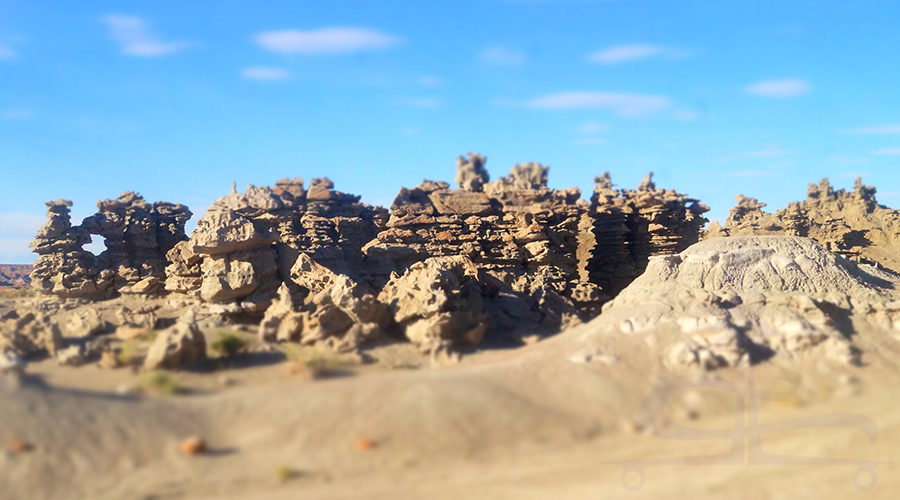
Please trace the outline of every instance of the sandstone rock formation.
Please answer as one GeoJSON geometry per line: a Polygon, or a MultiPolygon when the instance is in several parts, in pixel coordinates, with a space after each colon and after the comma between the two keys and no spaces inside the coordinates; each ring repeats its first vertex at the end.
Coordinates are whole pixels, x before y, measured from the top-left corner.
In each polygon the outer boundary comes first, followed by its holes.
{"type": "Polygon", "coordinates": [[[197,365],[207,359],[205,337],[192,318],[180,318],[178,322],[170,327],[159,332],[148,352],[142,367],[147,370],[166,369],[178,369],[197,365]]]}
{"type": "MultiPolygon", "coordinates": [[[[373,286],[378,288],[421,280],[420,288],[434,291],[437,302],[445,303],[440,296],[450,283],[467,275],[456,271],[466,266],[455,265],[445,269],[438,261],[414,268],[416,264],[435,258],[464,258],[485,275],[476,279],[484,295],[484,311],[491,317],[486,323],[496,330],[509,330],[502,326],[509,309],[517,320],[521,331],[550,330],[597,309],[604,298],[596,286],[578,280],[576,253],[580,218],[587,208],[577,188],[554,190],[547,187],[547,167],[531,163],[514,166],[509,176],[475,187],[464,182],[460,190],[452,190],[445,182],[427,181],[412,189],[403,188],[394,201],[387,227],[364,247],[373,286]]],[[[423,338],[458,339],[466,334],[482,321],[472,319],[457,331],[434,336],[426,333],[423,338]]],[[[483,172],[483,156],[467,162],[458,161],[458,179],[468,179],[474,161],[483,172]]],[[[403,324],[411,319],[405,316],[397,322],[403,324]]],[[[447,329],[447,320],[442,320],[440,328],[447,329]]],[[[406,332],[416,329],[405,325],[406,332]]],[[[486,172],[479,179],[488,179],[486,172]]]]}
{"type": "Polygon", "coordinates": [[[16,314],[0,323],[0,352],[10,352],[22,358],[44,353],[55,356],[62,345],[62,336],[58,325],[46,314],[35,311],[29,311],[16,314]]]}
{"type": "Polygon", "coordinates": [[[895,272],[900,272],[900,212],[877,204],[874,187],[865,186],[858,177],[855,182],[853,191],[839,190],[835,191],[827,179],[823,179],[817,184],[809,184],[806,201],[790,203],[788,207],[770,214],[762,210],[766,205],[753,198],[738,195],[736,199],[738,204],[731,212],[723,228],[717,222],[710,225],[708,237],[752,235],[788,235],[807,236],[821,243],[831,251],[855,259],[877,263],[895,272]]]}
{"type": "Polygon", "coordinates": [[[858,364],[860,351],[851,343],[854,330],[851,315],[878,310],[884,312],[882,321],[889,329],[900,316],[900,306],[894,288],[900,280],[869,266],[857,264],[827,251],[823,246],[808,238],[781,236],[750,236],[712,239],[697,244],[678,254],[652,258],[646,271],[604,308],[604,313],[597,321],[609,326],[614,334],[653,336],[653,343],[669,340],[665,362],[673,367],[695,366],[711,369],[777,356],[784,358],[804,357],[815,350],[834,363],[858,364]]]}
{"type": "Polygon", "coordinates": [[[306,345],[315,345],[338,351],[350,351],[358,348],[367,341],[375,339],[381,335],[389,320],[386,307],[370,293],[365,285],[361,285],[345,275],[337,274],[317,263],[308,254],[300,254],[291,272],[291,280],[300,290],[292,296],[288,283],[282,284],[278,292],[278,300],[269,307],[259,328],[260,339],[268,341],[297,342],[306,345]]]}
{"type": "Polygon", "coordinates": [[[590,208],[582,219],[578,253],[579,261],[579,275],[581,280],[597,284],[610,296],[614,296],[645,270],[650,257],[677,253],[699,241],[701,230],[707,221],[702,215],[710,208],[673,190],[658,190],[652,180],[652,173],[648,174],[635,190],[615,190],[607,172],[595,179],[595,186],[590,208]]]}
{"type": "Polygon", "coordinates": [[[332,182],[326,178],[313,179],[308,193],[304,188],[303,179],[277,181],[276,188],[249,186],[245,193],[234,192],[215,201],[199,222],[189,241],[175,245],[168,255],[170,261],[166,289],[198,297],[208,303],[237,303],[240,311],[258,313],[265,311],[281,284],[287,282],[295,293],[299,289],[290,283],[291,270],[301,254],[311,255],[318,263],[343,274],[353,274],[362,267],[362,245],[377,233],[386,215],[384,211],[359,202],[359,197],[335,191],[332,182]]]}
{"type": "Polygon", "coordinates": [[[39,256],[35,262],[31,277],[33,286],[39,293],[52,294],[62,298],[75,297],[97,297],[112,285],[114,273],[110,271],[101,272],[97,258],[89,252],[83,250],[83,245],[91,242],[90,232],[80,226],[72,226],[69,213],[72,202],[68,200],[54,200],[46,203],[48,220],[39,230],[30,246],[39,256]]]}
{"type": "Polygon", "coordinates": [[[488,315],[484,313],[483,295],[484,279],[473,262],[464,256],[430,258],[414,264],[401,276],[395,274],[379,294],[378,301],[388,305],[395,320],[401,327],[406,337],[424,351],[429,352],[448,351],[454,347],[477,346],[481,341],[488,326],[488,315]]]}
{"type": "Polygon", "coordinates": [[[178,242],[185,239],[184,227],[191,214],[187,207],[166,202],[148,203],[138,194],[126,191],[115,200],[98,201],[98,213],[85,219],[80,226],[72,226],[68,208],[73,204],[68,200],[55,200],[47,203],[49,219],[39,231],[30,247],[40,255],[31,274],[33,285],[38,292],[63,298],[76,297],[95,299],[122,294],[153,294],[162,291],[160,285],[165,279],[166,254],[178,242]],[[98,257],[82,249],[83,245],[91,242],[91,233],[103,236],[107,249],[98,257]]]}
{"type": "MultiPolygon", "coordinates": [[[[386,333],[403,335],[424,350],[434,352],[477,345],[485,335],[498,335],[526,341],[597,316],[602,305],[642,272],[651,256],[679,252],[698,239],[706,207],[676,192],[657,189],[650,173],[636,190],[614,190],[608,174],[598,178],[591,204],[584,201],[578,188],[560,190],[548,188],[548,167],[535,162],[514,165],[509,174],[490,183],[484,156],[472,153],[457,160],[456,190],[445,182],[427,180],[412,189],[401,188],[389,211],[359,202],[359,197],[336,191],[328,178],[313,179],[307,191],[301,178],[279,180],[274,187],[249,186],[215,200],[188,239],[183,228],[191,213],[182,205],[148,202],[132,191],[98,203],[99,212],[73,228],[66,200],[48,203],[50,219],[32,245],[40,255],[33,274],[39,290],[62,297],[104,298],[122,294],[155,295],[171,293],[170,303],[193,304],[211,324],[263,319],[258,331],[265,341],[291,341],[350,351],[386,333]],[[107,250],[97,258],[81,249],[93,233],[104,236],[107,250]]],[[[153,310],[121,308],[115,314],[118,329],[154,329],[159,323],[153,310]]],[[[68,329],[80,336],[108,331],[106,322],[81,312],[69,319],[68,329]]]]}
{"type": "Polygon", "coordinates": [[[185,225],[192,215],[186,206],[164,202],[149,203],[136,192],[124,192],[114,200],[103,200],[97,203],[98,213],[83,220],[82,226],[90,233],[103,236],[106,249],[99,257],[100,268],[115,271],[114,290],[121,294],[152,294],[162,289],[161,283],[165,281],[166,254],[179,242],[186,239],[185,225]]]}

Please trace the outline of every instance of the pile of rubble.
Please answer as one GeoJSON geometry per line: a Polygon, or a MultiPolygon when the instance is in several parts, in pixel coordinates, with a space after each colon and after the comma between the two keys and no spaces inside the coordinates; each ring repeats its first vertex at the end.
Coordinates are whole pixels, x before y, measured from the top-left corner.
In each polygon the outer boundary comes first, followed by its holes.
{"type": "Polygon", "coordinates": [[[875,197],[876,188],[863,185],[860,178],[856,179],[853,191],[834,190],[826,177],[817,184],[809,184],[806,200],[790,203],[787,208],[769,214],[762,210],[766,205],[753,198],[740,195],[736,197],[738,205],[732,209],[724,227],[715,222],[710,225],[707,237],[758,235],[785,235],[809,237],[819,242],[832,252],[863,262],[876,263],[895,272],[900,272],[900,212],[879,205],[875,197]]]}

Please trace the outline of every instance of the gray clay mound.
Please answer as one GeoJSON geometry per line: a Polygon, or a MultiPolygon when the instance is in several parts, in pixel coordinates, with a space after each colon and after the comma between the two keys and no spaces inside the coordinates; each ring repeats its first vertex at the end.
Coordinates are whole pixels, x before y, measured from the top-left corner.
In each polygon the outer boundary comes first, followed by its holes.
{"type": "Polygon", "coordinates": [[[622,292],[621,298],[658,293],[659,287],[689,289],[702,289],[713,293],[757,291],[763,293],[799,293],[813,295],[823,295],[831,293],[845,293],[855,295],[888,295],[893,288],[890,277],[870,266],[860,267],[855,263],[830,252],[814,240],[789,236],[749,236],[745,237],[717,238],[698,243],[679,254],[652,259],[645,273],[622,292]]]}
{"type": "Polygon", "coordinates": [[[660,346],[664,361],[671,367],[698,365],[710,369],[776,357],[790,359],[802,358],[812,354],[842,364],[859,364],[861,351],[852,342],[860,321],[889,330],[900,327],[900,301],[896,300],[900,283],[895,276],[866,265],[860,265],[833,254],[811,239],[788,236],[751,236],[712,239],[693,245],[682,253],[652,259],[645,272],[604,308],[604,314],[594,322],[594,332],[650,336],[649,344],[660,346]],[[660,334],[670,342],[657,341],[660,334]]]}

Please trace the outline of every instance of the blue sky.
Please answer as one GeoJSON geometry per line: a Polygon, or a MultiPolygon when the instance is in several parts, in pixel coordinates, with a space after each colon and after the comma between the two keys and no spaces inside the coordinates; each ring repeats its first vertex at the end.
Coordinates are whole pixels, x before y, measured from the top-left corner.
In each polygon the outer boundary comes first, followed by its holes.
{"type": "Polygon", "coordinates": [[[453,181],[456,156],[472,151],[487,155],[492,178],[506,174],[514,163],[536,160],[550,166],[551,187],[579,186],[589,197],[593,177],[608,169],[617,185],[632,187],[651,169],[659,186],[683,191],[713,207],[710,218],[724,220],[738,193],[759,198],[773,210],[805,197],[806,185],[827,176],[839,187],[850,187],[856,175],[878,188],[882,204],[900,204],[900,64],[899,3],[891,1],[831,1],[469,0],[191,1],[70,1],[0,0],[0,263],[28,263],[35,259],[26,246],[44,219],[44,200],[71,198],[75,223],[95,211],[95,201],[134,189],[149,199],[187,203],[199,219],[213,199],[230,191],[231,183],[269,185],[281,177],[331,177],[339,190],[359,194],[369,203],[389,205],[400,186],[416,186],[423,178],[453,181]]]}

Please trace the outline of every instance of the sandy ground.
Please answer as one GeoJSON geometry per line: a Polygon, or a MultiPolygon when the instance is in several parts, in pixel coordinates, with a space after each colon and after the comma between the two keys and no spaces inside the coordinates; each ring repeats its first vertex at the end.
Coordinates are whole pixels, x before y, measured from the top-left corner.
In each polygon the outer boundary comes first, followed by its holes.
{"type": "MultiPolygon", "coordinates": [[[[755,458],[749,441],[735,465],[643,465],[644,483],[634,492],[622,486],[622,467],[611,462],[727,453],[732,448],[737,396],[727,390],[696,387],[683,389],[659,401],[649,418],[640,416],[640,408],[655,387],[675,376],[663,368],[654,350],[626,339],[600,341],[612,357],[589,363],[573,363],[569,358],[598,327],[593,324],[572,329],[544,342],[518,349],[485,351],[439,367],[399,345],[372,350],[373,363],[352,367],[332,379],[308,380],[289,373],[284,362],[257,357],[222,364],[200,372],[180,372],[175,375],[186,394],[171,396],[140,396],[116,393],[142,377],[129,369],[105,370],[95,366],[59,367],[49,360],[28,365],[29,382],[19,389],[0,388],[0,439],[31,443],[32,451],[0,453],[0,499],[156,499],[519,498],[692,498],[896,498],[900,489],[900,405],[896,404],[899,342],[875,332],[856,341],[866,353],[862,367],[833,367],[816,360],[771,360],[752,368],[757,388],[793,393],[779,401],[760,401],[756,412],[760,425],[818,416],[829,426],[766,433],[760,440],[763,453],[890,462],[874,466],[877,483],[867,492],[853,484],[858,465],[777,465],[771,457],[755,458]],[[672,423],[705,430],[724,429],[710,440],[665,439],[652,434],[672,429],[672,423]],[[179,442],[192,435],[204,437],[210,448],[206,454],[190,457],[179,452],[179,442]],[[865,425],[842,413],[855,412],[872,420],[865,425]],[[357,446],[365,438],[376,446],[362,451],[357,446]]],[[[707,381],[738,381],[747,370],[729,369],[701,375],[707,381]]],[[[872,477],[863,471],[856,479],[860,486],[868,486],[872,477]]],[[[633,471],[626,478],[633,487],[641,478],[633,471]]]]}

